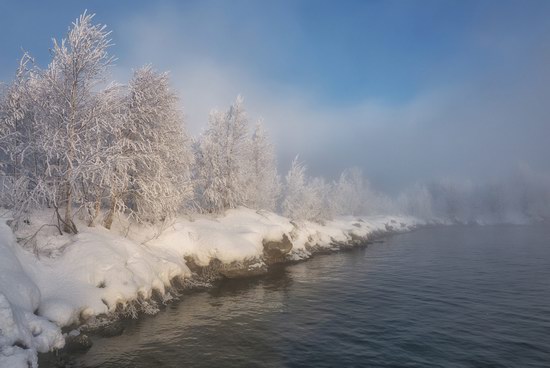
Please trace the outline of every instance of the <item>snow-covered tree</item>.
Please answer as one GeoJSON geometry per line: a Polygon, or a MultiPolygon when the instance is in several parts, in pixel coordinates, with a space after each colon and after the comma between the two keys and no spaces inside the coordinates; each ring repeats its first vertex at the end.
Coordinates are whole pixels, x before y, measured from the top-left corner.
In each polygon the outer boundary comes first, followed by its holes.
{"type": "Polygon", "coordinates": [[[10,208],[15,221],[13,223],[16,227],[21,220],[26,220],[30,210],[38,199],[32,192],[36,184],[36,172],[32,172],[32,164],[35,154],[36,147],[33,135],[33,120],[31,92],[29,64],[32,64],[32,59],[25,53],[21,59],[13,82],[5,88],[0,99],[0,171],[1,177],[0,182],[1,188],[0,205],[10,208]]]}
{"type": "Polygon", "coordinates": [[[249,153],[248,185],[246,204],[250,208],[274,211],[280,191],[280,180],[277,171],[277,167],[275,155],[273,147],[269,140],[261,121],[259,121],[256,126],[253,134],[251,138],[249,153]]]}
{"type": "Polygon", "coordinates": [[[72,233],[77,232],[73,217],[73,211],[88,220],[89,225],[95,225],[106,206],[105,226],[110,227],[116,213],[125,212],[138,221],[158,222],[173,217],[185,201],[191,197],[190,167],[193,161],[189,140],[183,126],[182,116],[178,108],[179,100],[169,86],[167,74],[156,73],[150,66],[136,71],[127,88],[113,83],[102,89],[109,66],[114,62],[107,52],[110,43],[105,26],[92,24],[93,16],[85,13],[76,20],[70,28],[66,39],[54,42],[51,61],[47,69],[27,68],[30,58],[25,55],[13,83],[2,94],[0,102],[0,168],[2,172],[2,185],[7,187],[8,204],[17,219],[35,207],[44,206],[54,209],[59,230],[72,233]]]}
{"type": "Polygon", "coordinates": [[[361,170],[358,168],[349,168],[344,170],[335,184],[331,197],[331,208],[334,215],[361,215],[364,210],[366,198],[366,187],[361,170]]]}
{"type": "Polygon", "coordinates": [[[301,218],[301,206],[302,206],[306,182],[305,171],[305,167],[302,163],[298,161],[298,156],[296,156],[292,163],[290,168],[285,178],[284,197],[281,206],[282,212],[284,216],[295,219],[301,218]]]}
{"type": "Polygon", "coordinates": [[[52,99],[52,95],[44,77],[43,72],[33,65],[32,59],[25,53],[22,58],[14,80],[7,89],[0,107],[0,124],[1,158],[4,174],[2,181],[2,205],[10,208],[13,219],[12,225],[15,229],[23,221],[28,222],[31,211],[36,208],[45,205],[49,205],[57,192],[57,188],[48,177],[47,169],[58,164],[60,158],[55,156],[53,161],[49,161],[45,153],[51,144],[46,139],[51,133],[47,128],[49,121],[43,111],[51,112],[49,108],[44,108],[52,99]]]}
{"type": "Polygon", "coordinates": [[[283,215],[294,220],[306,220],[320,222],[330,218],[330,212],[328,204],[328,199],[330,187],[323,179],[319,178],[309,179],[306,174],[306,167],[298,161],[298,156],[293,161],[289,170],[285,178],[285,189],[284,198],[281,206],[283,215]]]}
{"type": "Polygon", "coordinates": [[[93,15],[84,13],[74,22],[65,39],[59,42],[55,40],[52,50],[52,60],[48,68],[42,73],[41,77],[45,88],[40,105],[40,117],[42,146],[47,164],[46,175],[51,179],[49,184],[56,190],[50,204],[55,208],[64,231],[73,233],[77,232],[73,219],[73,206],[84,204],[86,189],[82,184],[83,175],[98,163],[97,156],[102,155],[105,151],[91,149],[87,138],[100,133],[106,120],[101,118],[96,93],[99,84],[104,82],[106,73],[113,60],[106,51],[110,45],[109,34],[104,25],[92,24],[93,15]],[[64,216],[59,214],[58,209],[64,207],[64,216]]]}
{"type": "Polygon", "coordinates": [[[400,194],[398,198],[398,205],[401,212],[429,221],[434,220],[432,198],[426,186],[421,184],[417,183],[400,194]]]}
{"type": "Polygon", "coordinates": [[[192,187],[190,179],[190,168],[193,162],[193,157],[189,139],[184,129],[182,116],[178,107],[179,99],[170,87],[167,73],[157,73],[149,65],[136,71],[128,86],[127,113],[119,130],[115,131],[116,147],[118,151],[113,162],[109,211],[104,225],[109,228],[116,212],[128,211],[133,218],[140,222],[158,222],[174,217],[184,202],[192,196],[192,187]]]}
{"type": "Polygon", "coordinates": [[[15,178],[19,177],[22,167],[22,157],[24,153],[26,144],[25,139],[25,126],[28,121],[28,105],[29,101],[27,97],[28,85],[28,74],[27,65],[30,59],[26,53],[20,61],[14,80],[3,92],[0,102],[0,152],[2,159],[0,166],[4,173],[10,175],[15,178]]]}
{"type": "Polygon", "coordinates": [[[309,182],[307,186],[307,196],[306,207],[309,211],[307,218],[313,221],[322,222],[333,217],[330,206],[330,195],[332,191],[332,185],[323,178],[321,177],[314,177],[309,182]]]}
{"type": "Polygon", "coordinates": [[[100,125],[102,129],[98,131],[89,131],[86,139],[88,143],[84,149],[89,150],[89,156],[95,160],[82,175],[82,184],[85,189],[83,193],[83,201],[85,209],[84,214],[90,226],[94,226],[101,215],[103,205],[112,198],[112,193],[120,186],[121,177],[126,175],[129,160],[123,154],[121,134],[127,114],[127,97],[123,86],[113,83],[96,95],[96,110],[101,121],[100,125]]]}
{"type": "Polygon", "coordinates": [[[209,212],[219,212],[245,204],[247,197],[247,180],[249,167],[248,163],[249,153],[247,120],[243,104],[243,99],[239,96],[233,105],[225,112],[214,111],[210,113],[208,128],[201,137],[197,146],[197,165],[196,170],[198,203],[202,210],[209,212]]]}

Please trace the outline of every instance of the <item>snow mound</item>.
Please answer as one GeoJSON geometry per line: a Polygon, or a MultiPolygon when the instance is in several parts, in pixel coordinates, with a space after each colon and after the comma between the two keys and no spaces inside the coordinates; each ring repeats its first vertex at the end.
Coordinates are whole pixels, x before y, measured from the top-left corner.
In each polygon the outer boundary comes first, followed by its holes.
{"type": "Polygon", "coordinates": [[[222,217],[214,218],[205,216],[197,218],[192,221],[187,219],[180,219],[170,228],[163,232],[161,236],[148,243],[153,247],[164,250],[169,249],[180,257],[192,256],[199,266],[207,266],[212,259],[217,259],[223,263],[228,263],[261,257],[263,252],[263,240],[281,240],[284,234],[292,231],[293,226],[288,219],[269,212],[252,210],[245,208],[240,208],[233,210],[228,210],[222,217]]]}
{"type": "Polygon", "coordinates": [[[60,329],[46,318],[33,314],[40,304],[40,291],[38,287],[26,274],[16,254],[19,248],[15,241],[12,231],[5,223],[5,221],[0,221],[0,367],[37,367],[37,352],[46,352],[54,348],[63,348],[64,342],[60,329]]]}
{"type": "Polygon", "coordinates": [[[24,269],[34,280],[42,292],[42,300],[38,309],[39,314],[46,317],[62,327],[96,315],[114,312],[119,304],[125,305],[128,301],[151,298],[154,289],[162,295],[172,279],[177,276],[189,276],[190,272],[183,259],[164,255],[160,249],[137,243],[102,228],[92,228],[82,227],[80,233],[72,237],[72,242],[58,257],[38,259],[30,254],[24,254],[24,269]]]}

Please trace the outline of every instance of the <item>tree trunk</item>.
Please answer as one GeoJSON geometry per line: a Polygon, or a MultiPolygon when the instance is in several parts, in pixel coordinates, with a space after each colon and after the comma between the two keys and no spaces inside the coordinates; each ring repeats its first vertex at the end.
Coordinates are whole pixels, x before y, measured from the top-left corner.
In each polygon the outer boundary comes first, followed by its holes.
{"type": "Polygon", "coordinates": [[[96,219],[98,218],[101,210],[101,199],[99,195],[98,195],[95,202],[94,208],[94,212],[93,216],[90,221],[88,225],[90,227],[94,227],[96,219]]]}
{"type": "Polygon", "coordinates": [[[72,220],[73,215],[72,214],[72,193],[69,182],[68,184],[67,182],[66,199],[65,217],[63,221],[64,222],[63,231],[67,233],[71,233],[75,234],[77,233],[76,228],[72,220]]]}
{"type": "Polygon", "coordinates": [[[72,194],[73,196],[71,185],[73,165],[73,161],[75,157],[75,152],[74,148],[75,140],[75,131],[77,104],[76,105],[78,75],[74,75],[71,91],[70,110],[70,119],[68,123],[67,140],[68,147],[67,158],[67,163],[68,169],[66,175],[66,204],[64,224],[64,232],[76,234],[77,230],[72,220],[73,215],[72,212],[72,194]]]}
{"type": "Polygon", "coordinates": [[[105,228],[110,229],[111,229],[112,224],[114,216],[116,204],[117,200],[116,201],[116,196],[113,196],[111,199],[110,207],[106,218],[104,222],[104,224],[105,228]]]}

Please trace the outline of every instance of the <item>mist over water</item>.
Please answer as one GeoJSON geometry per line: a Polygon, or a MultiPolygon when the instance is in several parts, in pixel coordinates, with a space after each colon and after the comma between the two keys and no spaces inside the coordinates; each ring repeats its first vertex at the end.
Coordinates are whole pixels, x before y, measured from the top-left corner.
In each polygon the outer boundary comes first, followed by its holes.
{"type": "Polygon", "coordinates": [[[500,181],[494,181],[486,183],[473,183],[468,181],[454,182],[450,180],[430,183],[420,189],[415,187],[419,199],[426,193],[430,193],[424,199],[431,204],[431,211],[434,216],[465,223],[469,222],[486,223],[523,223],[531,221],[540,221],[550,218],[550,176],[539,174],[528,171],[521,171],[500,181]]]}
{"type": "Polygon", "coordinates": [[[397,195],[391,196],[370,189],[366,191],[366,206],[368,214],[382,214],[401,213],[414,216],[429,222],[457,223],[466,224],[472,223],[479,224],[496,224],[500,223],[521,224],[543,221],[550,219],[550,175],[536,172],[524,165],[519,167],[510,174],[501,176],[498,180],[470,180],[451,178],[436,179],[420,182],[407,188],[397,195]]]}

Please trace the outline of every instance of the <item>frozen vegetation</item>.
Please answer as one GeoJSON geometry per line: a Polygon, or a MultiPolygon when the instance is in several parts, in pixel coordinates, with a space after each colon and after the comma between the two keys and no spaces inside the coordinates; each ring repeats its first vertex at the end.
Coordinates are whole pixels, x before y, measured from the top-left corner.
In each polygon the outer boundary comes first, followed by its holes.
{"type": "Polygon", "coordinates": [[[170,86],[168,73],[157,72],[151,65],[137,69],[128,84],[109,83],[108,74],[114,59],[109,53],[111,43],[105,26],[93,24],[93,16],[84,14],[73,23],[64,39],[53,43],[50,63],[44,69],[25,53],[11,83],[2,86],[0,101],[0,367],[36,366],[36,354],[64,346],[61,328],[95,320],[98,316],[157,312],[157,303],[170,300],[172,286],[208,282],[217,277],[239,277],[265,273],[272,263],[305,259],[315,253],[356,245],[388,232],[405,231],[425,222],[522,222],[550,218],[550,181],[524,170],[509,181],[479,186],[448,181],[419,184],[394,199],[374,191],[358,168],[345,169],[337,180],[309,176],[306,165],[296,157],[285,176],[278,173],[274,148],[261,121],[251,131],[242,97],[223,111],[212,111],[203,134],[194,139],[187,134],[177,94],[170,86]]]}

